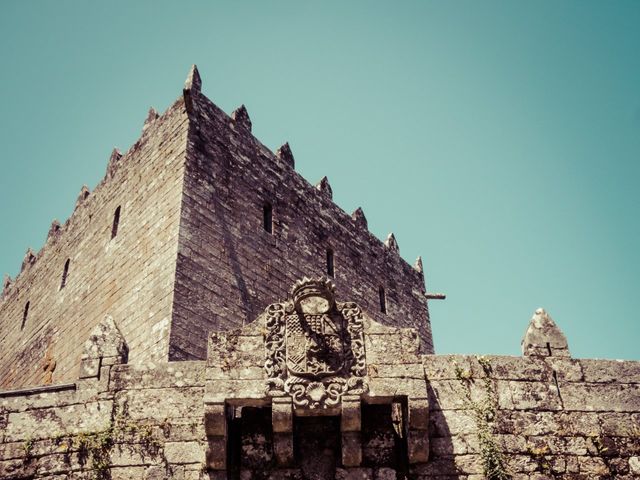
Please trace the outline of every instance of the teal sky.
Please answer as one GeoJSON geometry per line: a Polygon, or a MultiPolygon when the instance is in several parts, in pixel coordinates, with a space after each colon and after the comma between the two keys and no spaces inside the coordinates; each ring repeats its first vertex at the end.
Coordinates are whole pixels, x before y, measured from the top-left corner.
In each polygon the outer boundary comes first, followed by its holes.
{"type": "Polygon", "coordinates": [[[428,290],[447,293],[447,300],[430,304],[436,352],[520,354],[520,339],[535,308],[543,305],[565,332],[574,357],[640,358],[640,1],[420,2],[179,2],[149,1],[92,2],[58,1],[4,1],[0,7],[0,99],[0,226],[0,271],[15,276],[27,247],[41,248],[52,218],[67,219],[83,183],[93,188],[102,177],[113,145],[125,151],[139,135],[149,106],[163,110],[179,96],[190,64],[197,63],[203,78],[203,92],[228,113],[244,102],[252,118],[254,135],[273,150],[289,140],[299,172],[313,184],[327,174],[337,202],[347,213],[362,205],[372,232],[382,240],[392,230],[407,262],[423,255],[428,290]]]}

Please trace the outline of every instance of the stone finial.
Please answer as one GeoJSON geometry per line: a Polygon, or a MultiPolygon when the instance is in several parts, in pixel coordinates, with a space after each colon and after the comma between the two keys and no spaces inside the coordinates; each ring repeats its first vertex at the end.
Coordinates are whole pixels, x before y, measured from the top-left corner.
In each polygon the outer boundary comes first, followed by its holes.
{"type": "Polygon", "coordinates": [[[26,252],[21,265],[21,271],[23,271],[28,267],[34,264],[36,260],[36,256],[34,251],[29,247],[26,252]]]}
{"type": "Polygon", "coordinates": [[[252,124],[248,112],[244,104],[232,112],[231,117],[235,122],[237,124],[241,126],[251,132],[252,124]]]}
{"type": "Polygon", "coordinates": [[[117,165],[119,161],[123,155],[117,147],[114,147],[111,154],[108,162],[107,171],[107,176],[112,177],[115,171],[117,165]]]}
{"type": "Polygon", "coordinates": [[[330,198],[332,198],[332,189],[326,176],[324,176],[316,186],[318,190],[326,195],[330,198]]]}
{"type": "Polygon", "coordinates": [[[422,274],[423,272],[423,266],[422,257],[420,256],[418,256],[413,266],[414,269],[418,272],[422,274]]]}
{"type": "Polygon", "coordinates": [[[51,224],[48,232],[47,239],[57,236],[61,228],[61,226],[60,222],[56,219],[54,219],[51,224]]]}
{"type": "Polygon", "coordinates": [[[192,65],[184,85],[184,91],[190,91],[201,92],[202,82],[199,72],[196,65],[192,65]]]}
{"type": "Polygon", "coordinates": [[[566,337],[553,320],[544,309],[540,308],[535,311],[521,343],[523,355],[528,356],[549,356],[570,357],[570,354],[566,337]]]}
{"type": "Polygon", "coordinates": [[[159,116],[158,112],[152,107],[149,108],[148,114],[144,122],[143,128],[143,132],[147,130],[148,128],[159,116]]]}
{"type": "Polygon", "coordinates": [[[80,378],[98,377],[100,374],[100,367],[110,365],[126,363],[128,358],[128,347],[122,335],[111,316],[107,316],[93,329],[88,339],[84,344],[81,360],[80,378]]]}
{"type": "Polygon", "coordinates": [[[395,237],[393,233],[390,233],[384,243],[384,244],[388,249],[392,251],[399,252],[399,247],[395,237]]]}
{"type": "Polygon", "coordinates": [[[12,278],[7,274],[4,274],[4,276],[2,286],[2,296],[4,296],[8,291],[10,289],[13,282],[12,278]]]}
{"type": "Polygon", "coordinates": [[[351,216],[356,225],[359,227],[366,229],[368,228],[368,223],[363,210],[360,206],[351,214],[351,216]]]}
{"type": "Polygon", "coordinates": [[[289,144],[288,142],[284,143],[276,152],[276,156],[287,164],[293,168],[295,168],[295,160],[289,144]]]}
{"type": "Polygon", "coordinates": [[[89,188],[85,185],[83,185],[77,198],[75,208],[77,208],[89,197],[90,193],[90,192],[89,188]]]}

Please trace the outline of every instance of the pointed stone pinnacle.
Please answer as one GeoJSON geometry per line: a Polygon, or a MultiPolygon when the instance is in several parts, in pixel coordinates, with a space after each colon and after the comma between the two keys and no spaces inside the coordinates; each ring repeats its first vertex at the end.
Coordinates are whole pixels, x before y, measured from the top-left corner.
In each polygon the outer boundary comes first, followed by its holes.
{"type": "Polygon", "coordinates": [[[61,226],[58,220],[54,219],[51,224],[48,232],[47,239],[51,238],[55,236],[59,233],[61,226]]]}
{"type": "Polygon", "coordinates": [[[2,296],[4,296],[10,288],[13,282],[12,278],[7,274],[5,273],[4,275],[2,287],[2,296]]]}
{"type": "Polygon", "coordinates": [[[144,122],[143,129],[143,133],[159,116],[159,115],[155,108],[151,107],[148,112],[148,114],[144,122]]]}
{"type": "Polygon", "coordinates": [[[295,160],[289,144],[288,142],[284,143],[276,152],[276,156],[287,164],[293,168],[295,168],[295,160]]]}
{"type": "Polygon", "coordinates": [[[368,223],[363,210],[361,207],[358,207],[352,214],[351,216],[357,226],[366,229],[368,228],[368,223]]]}
{"type": "Polygon", "coordinates": [[[521,344],[523,355],[528,356],[551,356],[570,357],[570,354],[566,337],[553,320],[544,309],[538,308],[531,319],[528,327],[521,344]]]}
{"type": "MultiPolygon", "coordinates": [[[[106,175],[109,179],[114,175],[117,165],[119,161],[123,156],[121,152],[120,152],[118,148],[114,147],[110,156],[107,167],[107,171],[106,175]]],[[[144,126],[143,129],[144,132],[144,126]]]]}
{"type": "Polygon", "coordinates": [[[36,260],[36,256],[34,251],[29,247],[26,252],[21,265],[21,272],[25,270],[25,268],[26,268],[34,264],[36,260]]]}
{"type": "Polygon", "coordinates": [[[184,91],[190,91],[201,92],[202,82],[199,72],[195,63],[191,68],[187,77],[184,87],[184,91]]]}
{"type": "Polygon", "coordinates": [[[232,112],[231,116],[235,123],[241,126],[251,132],[252,124],[248,112],[244,104],[232,112]]]}
{"type": "Polygon", "coordinates": [[[386,247],[390,250],[397,252],[399,252],[399,247],[395,237],[393,233],[390,233],[384,243],[386,247]]]}
{"type": "Polygon", "coordinates": [[[109,159],[109,163],[114,163],[116,162],[122,158],[122,154],[118,148],[116,147],[114,147],[111,154],[109,159]]]}
{"type": "Polygon", "coordinates": [[[423,273],[423,266],[422,257],[420,256],[418,256],[414,264],[413,268],[420,273],[423,273]]]}
{"type": "Polygon", "coordinates": [[[85,185],[83,185],[77,198],[75,208],[77,208],[89,197],[90,193],[90,192],[89,188],[85,185]]]}
{"type": "Polygon", "coordinates": [[[327,176],[324,176],[316,186],[317,189],[326,195],[330,198],[332,198],[332,189],[329,183],[327,176]]]}

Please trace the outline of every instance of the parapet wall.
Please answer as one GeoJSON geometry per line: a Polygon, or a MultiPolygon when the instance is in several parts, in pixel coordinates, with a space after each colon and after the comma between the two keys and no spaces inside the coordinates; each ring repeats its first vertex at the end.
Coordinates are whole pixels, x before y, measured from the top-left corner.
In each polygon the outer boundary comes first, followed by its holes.
{"type": "MultiPolygon", "coordinates": [[[[381,479],[406,478],[421,479],[458,479],[511,478],[516,480],[567,479],[578,480],[603,479],[632,480],[640,477],[640,362],[572,359],[548,357],[452,356],[424,355],[422,361],[429,402],[429,461],[405,471],[389,462],[395,443],[401,441],[389,416],[381,406],[363,409],[364,441],[364,465],[346,469],[337,463],[335,478],[381,479]],[[486,474],[487,465],[495,470],[492,477],[486,474]],[[375,413],[374,423],[364,417],[375,413]]],[[[99,378],[83,379],[65,391],[0,395],[0,479],[40,478],[53,480],[62,478],[159,479],[199,479],[222,478],[208,469],[203,402],[209,369],[205,362],[175,362],[146,366],[122,365],[104,366],[99,378]]],[[[267,478],[314,479],[295,467],[283,470],[273,469],[273,434],[260,409],[245,408],[234,413],[252,424],[237,441],[241,449],[239,468],[230,478],[255,479],[267,478]]],[[[330,448],[331,416],[324,423],[312,427],[325,429],[330,448]]],[[[303,432],[309,421],[296,417],[295,422],[303,432]]],[[[398,371],[393,378],[400,386],[406,379],[398,371]]],[[[298,451],[312,457],[314,453],[298,451]]]]}
{"type": "Polygon", "coordinates": [[[64,224],[53,223],[44,247],[37,253],[28,252],[21,272],[14,282],[7,285],[0,300],[0,387],[5,388],[63,382],[76,378],[82,345],[95,325],[108,314],[113,316],[127,339],[130,349],[130,360],[134,362],[166,358],[171,313],[187,129],[187,119],[181,99],[161,117],[151,111],[142,138],[123,156],[114,150],[104,179],[91,193],[85,186],[81,192],[74,212],[64,224]],[[120,210],[117,232],[113,231],[116,208],[120,210]]]}

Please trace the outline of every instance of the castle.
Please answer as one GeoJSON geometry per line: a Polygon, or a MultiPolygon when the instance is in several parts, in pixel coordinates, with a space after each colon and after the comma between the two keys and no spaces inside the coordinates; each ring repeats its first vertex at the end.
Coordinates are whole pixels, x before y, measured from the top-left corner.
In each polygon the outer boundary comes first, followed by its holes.
{"type": "Polygon", "coordinates": [[[202,94],[200,75],[194,65],[179,99],[162,114],[150,110],[140,138],[124,155],[114,149],[104,178],[92,192],[83,186],[72,215],[64,224],[54,221],[41,251],[27,250],[19,276],[4,281],[0,303],[0,478],[291,479],[543,479],[640,478],[640,362],[572,359],[566,338],[545,310],[536,311],[524,335],[522,357],[435,355],[429,317],[427,293],[421,259],[411,266],[401,258],[393,233],[383,243],[370,233],[361,208],[349,215],[335,205],[327,178],[312,186],[295,171],[294,155],[287,143],[273,153],[251,135],[251,119],[243,106],[228,116],[202,94]]]}

